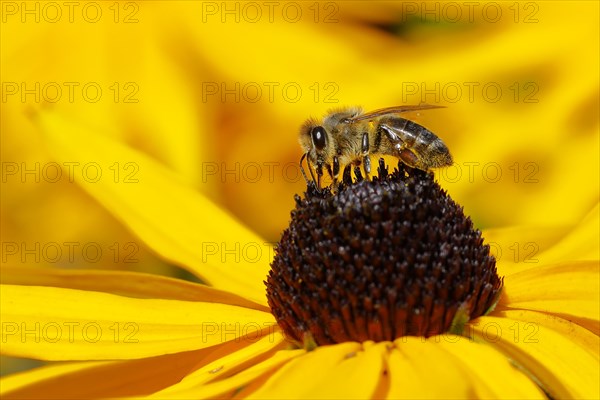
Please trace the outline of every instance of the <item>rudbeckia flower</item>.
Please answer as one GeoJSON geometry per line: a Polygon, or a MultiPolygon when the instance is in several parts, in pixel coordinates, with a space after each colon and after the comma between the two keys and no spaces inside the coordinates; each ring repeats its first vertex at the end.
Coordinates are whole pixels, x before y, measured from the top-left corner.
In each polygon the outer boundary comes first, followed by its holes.
{"type": "Polygon", "coordinates": [[[114,159],[128,160],[139,166],[139,182],[130,185],[104,180],[93,182],[81,180],[77,183],[164,258],[199,276],[207,285],[145,274],[121,272],[38,270],[5,267],[2,272],[2,353],[49,361],[65,361],[3,378],[1,388],[3,398],[105,398],[109,397],[198,398],[599,398],[598,206],[578,225],[553,229],[505,228],[482,234],[506,251],[513,241],[534,240],[538,248],[534,263],[501,257],[496,266],[479,233],[445,192],[426,173],[380,171],[378,180],[349,184],[337,194],[310,191],[297,199],[290,226],[282,236],[269,273],[270,246],[146,155],[92,132],[88,127],[44,110],[35,117],[57,159],[110,165],[114,159]],[[374,262],[380,265],[366,281],[351,270],[374,262]],[[397,249],[411,266],[394,259],[391,275],[382,275],[397,249]],[[397,230],[409,246],[399,246],[383,234],[397,230]],[[389,307],[392,295],[402,296],[409,308],[389,307]],[[346,246],[333,255],[331,245],[346,246]],[[349,304],[338,294],[348,293],[349,304]],[[434,246],[446,240],[450,246],[434,246]]]}

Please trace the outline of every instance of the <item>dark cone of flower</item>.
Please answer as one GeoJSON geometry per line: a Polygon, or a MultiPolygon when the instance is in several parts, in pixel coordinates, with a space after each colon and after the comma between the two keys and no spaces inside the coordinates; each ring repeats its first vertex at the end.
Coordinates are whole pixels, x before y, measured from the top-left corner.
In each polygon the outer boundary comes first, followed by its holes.
{"type": "Polygon", "coordinates": [[[302,200],[298,195],[289,228],[283,232],[266,282],[268,302],[278,323],[288,337],[300,342],[309,338],[319,345],[351,341],[378,341],[391,340],[406,335],[431,336],[449,331],[457,315],[472,319],[484,314],[498,297],[502,284],[489,248],[462,209],[433,181],[433,174],[411,169],[402,164],[390,175],[381,160],[377,179],[352,182],[348,173],[336,193],[310,185],[302,200]]]}

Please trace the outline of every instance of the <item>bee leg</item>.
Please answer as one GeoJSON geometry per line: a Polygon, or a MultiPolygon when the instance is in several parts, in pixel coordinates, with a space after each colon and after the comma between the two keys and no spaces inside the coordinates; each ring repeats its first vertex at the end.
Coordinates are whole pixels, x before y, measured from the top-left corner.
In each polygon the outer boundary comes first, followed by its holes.
{"type": "Polygon", "coordinates": [[[325,164],[326,170],[329,176],[332,180],[332,187],[334,182],[334,175],[331,164],[325,164]]]}
{"type": "Polygon", "coordinates": [[[355,165],[354,170],[355,178],[356,182],[360,182],[364,179],[363,178],[360,167],[359,165],[355,165]]]}
{"type": "Polygon", "coordinates": [[[389,172],[387,166],[386,166],[384,158],[380,158],[379,161],[378,172],[378,176],[381,178],[387,177],[389,172]]]}
{"type": "Polygon", "coordinates": [[[420,165],[419,160],[415,154],[411,151],[407,149],[400,149],[400,150],[397,155],[402,161],[403,162],[410,167],[415,168],[423,169],[425,170],[428,168],[424,168],[420,165]]]}
{"type": "Polygon", "coordinates": [[[316,169],[317,177],[317,187],[320,192],[321,189],[321,178],[323,175],[323,165],[320,161],[317,165],[316,169]]]}
{"type": "Polygon", "coordinates": [[[338,180],[340,169],[339,160],[337,156],[334,156],[333,159],[332,178],[333,182],[332,185],[335,191],[337,191],[338,187],[338,180]]]}
{"type": "Polygon", "coordinates": [[[405,147],[405,143],[393,132],[388,128],[382,124],[381,128],[386,134],[388,138],[393,145],[393,155],[397,157],[405,164],[410,167],[415,168],[420,168],[420,162],[417,156],[410,150],[405,147]]]}
{"type": "Polygon", "coordinates": [[[370,156],[369,155],[365,155],[363,158],[363,165],[365,173],[365,176],[366,180],[370,180],[371,164],[370,156]]]}
{"type": "Polygon", "coordinates": [[[380,125],[380,129],[383,130],[390,142],[394,144],[401,143],[401,139],[390,129],[386,126],[384,125],[380,125]]]}
{"type": "Polygon", "coordinates": [[[329,176],[333,179],[333,173],[332,168],[330,164],[325,164],[326,170],[329,176]]]}
{"type": "Polygon", "coordinates": [[[353,183],[351,173],[352,166],[349,164],[345,166],[342,179],[343,183],[347,185],[351,185],[353,183]]]}
{"type": "MultiPolygon", "coordinates": [[[[309,184],[310,186],[310,182],[308,178],[302,165],[307,156],[308,153],[306,153],[301,157],[299,165],[301,172],[308,186],[309,184]]],[[[309,165],[309,171],[311,174],[314,183],[314,177],[309,165]]],[[[307,164],[308,166],[308,162],[307,160],[307,164]]]]}
{"type": "Polygon", "coordinates": [[[390,129],[384,125],[381,125],[379,128],[385,132],[386,136],[392,145],[393,150],[392,152],[394,156],[399,157],[400,157],[400,153],[404,150],[405,146],[404,142],[400,139],[396,133],[395,133],[390,129]]]}
{"type": "Polygon", "coordinates": [[[311,176],[312,182],[314,185],[317,181],[317,179],[315,177],[315,173],[313,171],[313,167],[311,163],[307,160],[307,165],[311,176]]]}
{"type": "Polygon", "coordinates": [[[368,132],[364,132],[362,138],[361,148],[363,157],[363,165],[365,173],[365,176],[366,180],[370,180],[371,165],[371,161],[369,155],[369,141],[368,132]]]}

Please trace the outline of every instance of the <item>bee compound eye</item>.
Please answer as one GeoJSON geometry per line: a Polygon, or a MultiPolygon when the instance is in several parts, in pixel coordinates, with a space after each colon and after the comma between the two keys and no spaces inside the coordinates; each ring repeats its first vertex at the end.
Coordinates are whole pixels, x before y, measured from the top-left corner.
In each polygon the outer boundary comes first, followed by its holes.
{"type": "Polygon", "coordinates": [[[326,145],[326,133],[323,127],[321,126],[317,126],[312,129],[311,134],[312,140],[314,145],[317,150],[322,150],[326,145]]]}

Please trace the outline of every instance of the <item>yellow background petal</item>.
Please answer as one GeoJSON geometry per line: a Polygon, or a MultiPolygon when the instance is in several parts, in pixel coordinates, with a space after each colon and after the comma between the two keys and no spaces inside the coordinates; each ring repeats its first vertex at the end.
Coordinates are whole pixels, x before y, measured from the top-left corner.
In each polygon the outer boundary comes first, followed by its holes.
{"type": "Polygon", "coordinates": [[[581,220],[571,225],[561,226],[529,226],[513,227],[484,230],[483,235],[485,242],[490,245],[491,253],[496,257],[499,274],[503,276],[521,272],[530,269],[535,269],[541,266],[565,261],[592,260],[600,260],[600,245],[598,241],[600,234],[600,219],[598,203],[581,220]]]}
{"type": "Polygon", "coordinates": [[[116,162],[130,165],[136,173],[129,182],[115,181],[112,176],[103,177],[97,181],[84,178],[76,180],[82,187],[108,208],[163,257],[189,269],[220,289],[228,290],[262,304],[266,303],[262,280],[266,277],[272,249],[269,245],[201,195],[182,184],[179,178],[139,152],[95,134],[91,129],[68,120],[50,111],[41,111],[37,118],[46,133],[50,145],[60,160],[101,166],[100,170],[108,168],[116,162]]]}
{"type": "Polygon", "coordinates": [[[530,267],[534,267],[540,264],[539,254],[552,247],[570,232],[574,228],[570,226],[551,227],[545,226],[520,226],[518,227],[511,227],[491,229],[486,229],[481,233],[485,240],[484,243],[489,245],[491,254],[496,258],[498,271],[499,276],[504,276],[530,267]]]}
{"type": "Polygon", "coordinates": [[[553,247],[540,254],[539,258],[542,263],[553,263],[565,260],[600,260],[600,241],[597,239],[600,238],[600,205],[597,203],[593,209],[576,225],[572,231],[553,247]]]}
{"type": "MultiPolygon", "coordinates": [[[[209,112],[194,105],[194,87],[180,71],[180,66],[165,54],[171,46],[163,41],[164,35],[157,32],[153,19],[162,19],[160,12],[153,12],[148,4],[134,3],[34,3],[30,4],[5,2],[2,7],[3,22],[0,48],[4,99],[0,104],[2,138],[1,159],[20,170],[16,175],[3,176],[1,232],[4,241],[30,248],[36,245],[59,244],[64,253],[69,249],[63,244],[76,242],[79,246],[72,259],[65,255],[57,262],[49,262],[50,266],[78,268],[134,269],[148,272],[173,273],[174,269],[161,260],[105,210],[71,182],[65,170],[57,183],[47,176],[53,176],[55,162],[45,146],[37,128],[28,122],[27,110],[54,96],[53,86],[62,91],[53,106],[69,115],[76,115],[91,124],[104,127],[104,132],[143,151],[177,171],[190,180],[197,178],[204,152],[211,152],[206,142],[210,137],[196,133],[212,129],[203,114],[209,112]],[[100,246],[106,256],[97,264],[80,251],[87,243],[100,246]],[[84,89],[85,85],[99,86],[103,93],[97,102],[86,100],[84,89]],[[103,15],[97,23],[86,22],[83,8],[96,11],[99,7],[103,15]],[[22,101],[21,88],[34,90],[39,85],[38,95],[30,94],[22,101]],[[133,262],[122,254],[133,248],[140,262],[133,262]],[[56,11],[61,14],[58,22],[49,22],[44,18],[56,11]],[[135,12],[139,23],[125,23],[123,18],[135,12]],[[18,86],[19,94],[8,95],[5,84],[18,86]],[[21,18],[20,11],[28,7],[39,12],[21,18]],[[22,178],[21,171],[35,169],[39,171],[22,178]],[[114,262],[113,257],[116,242],[121,254],[114,262]],[[46,166],[50,166],[48,175],[44,174],[46,166]]],[[[7,258],[12,261],[21,261],[20,253],[7,258]]],[[[130,171],[121,170],[121,178],[130,171]]]]}

